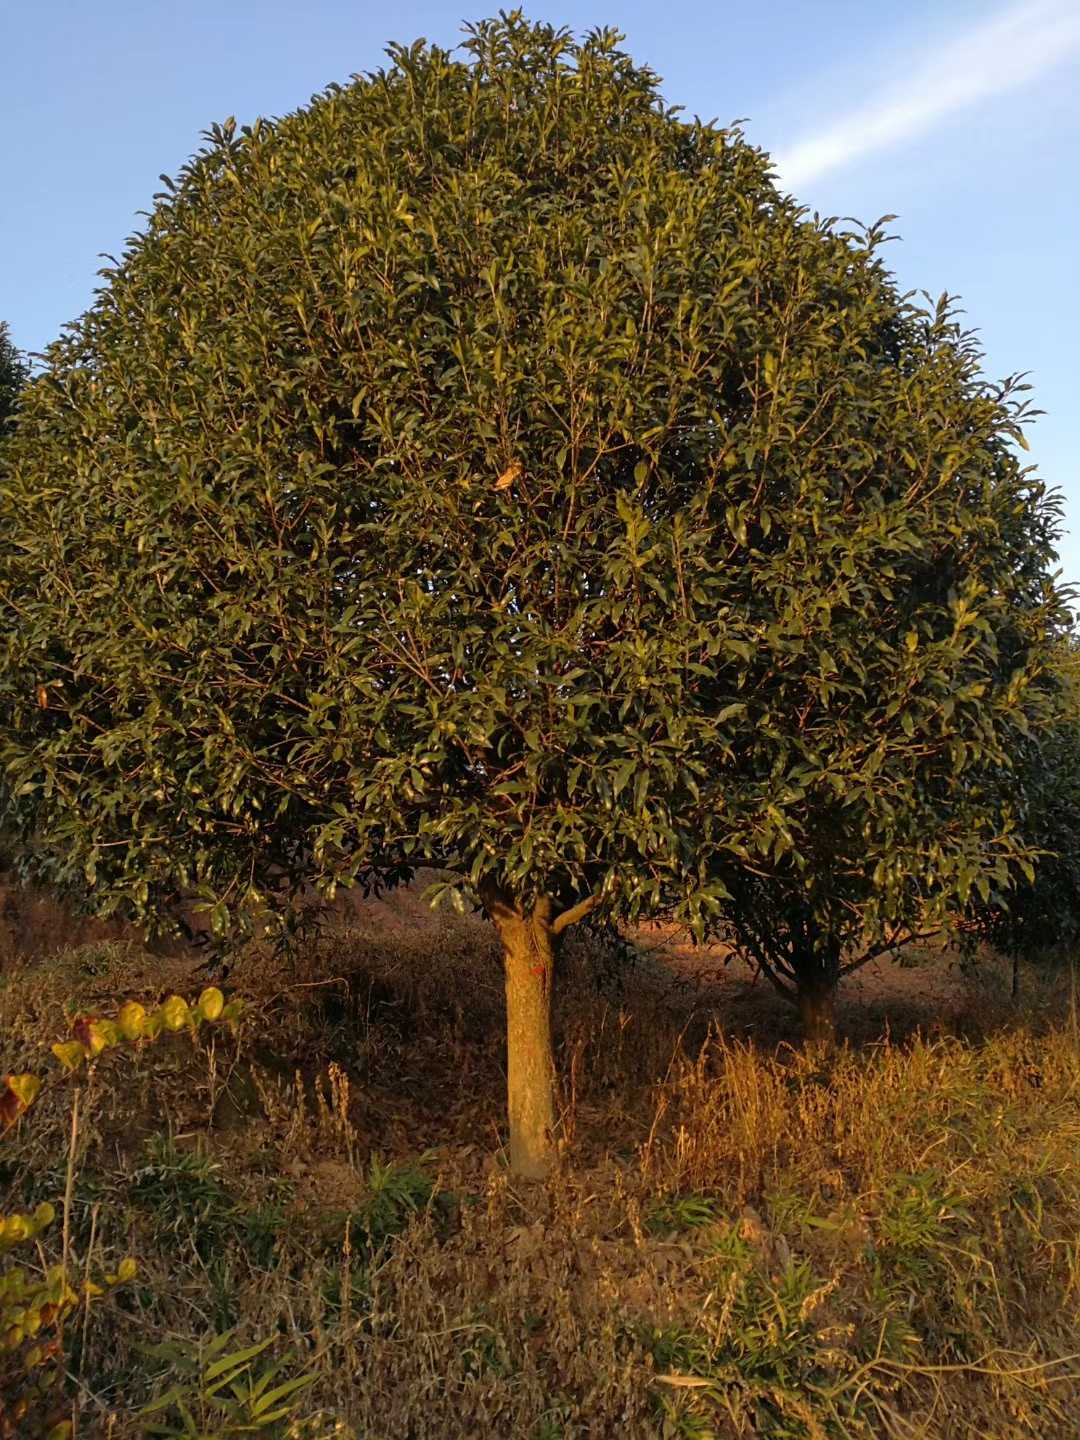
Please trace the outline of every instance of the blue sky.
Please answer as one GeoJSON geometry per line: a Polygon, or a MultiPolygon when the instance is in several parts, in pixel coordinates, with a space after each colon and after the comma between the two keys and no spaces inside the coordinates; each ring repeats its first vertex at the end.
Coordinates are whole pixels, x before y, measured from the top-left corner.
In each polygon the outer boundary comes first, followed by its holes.
{"type": "MultiPolygon", "coordinates": [[[[897,212],[891,262],[903,287],[959,293],[985,347],[990,375],[1031,370],[1035,402],[1047,412],[1030,433],[1031,457],[1067,500],[1061,562],[1066,580],[1080,584],[1080,406],[1076,352],[1080,326],[1080,0],[909,0],[759,0],[756,5],[695,0],[536,0],[526,12],[577,29],[614,23],[627,33],[627,49],[662,75],[667,102],[723,122],[746,117],[749,138],[774,153],[784,185],[814,210],[868,220],[897,212]]],[[[182,166],[210,122],[234,115],[241,123],[294,109],[327,83],[380,65],[387,40],[457,42],[461,21],[495,11],[497,3],[467,11],[462,0],[402,0],[393,8],[346,0],[229,0],[49,0],[32,7],[7,0],[0,18],[5,166],[0,254],[0,311],[19,347],[37,350],[90,303],[102,252],[118,253],[165,174],[182,166]]]]}

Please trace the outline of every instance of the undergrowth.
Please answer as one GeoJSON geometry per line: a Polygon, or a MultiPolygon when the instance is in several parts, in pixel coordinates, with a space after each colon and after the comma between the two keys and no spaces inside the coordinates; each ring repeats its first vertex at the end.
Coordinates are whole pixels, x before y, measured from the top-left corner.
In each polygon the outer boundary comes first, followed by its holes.
{"type": "MultiPolygon", "coordinates": [[[[580,1440],[593,1436],[867,1440],[920,1437],[1075,1440],[1080,1390],[1080,1049],[1067,985],[1026,977],[1027,1009],[956,1024],[842,1049],[826,1061],[763,1036],[736,1038],[653,966],[630,967],[614,990],[597,981],[587,944],[569,957],[563,982],[564,1165],[544,1188],[518,1188],[507,1174],[496,1129],[503,1081],[496,954],[485,929],[452,916],[432,928],[370,935],[346,927],[313,943],[301,964],[253,952],[229,976],[247,1016],[236,1035],[209,1030],[103,1056],[80,1081],[77,1127],[72,1127],[72,1085],[44,1090],[0,1154],[0,1211],[67,1198],[65,1218],[40,1233],[30,1270],[68,1261],[79,1274],[114,1273],[122,1257],[135,1256],[138,1273],[90,1308],[79,1306],[63,1328],[63,1391],[79,1436],[267,1434],[418,1440],[485,1434],[531,1440],[580,1440]]],[[[191,991],[192,959],[151,957],[126,940],[105,940],[9,967],[0,988],[1,1069],[31,1073],[71,1023],[64,1006],[121,990],[150,1003],[171,988],[191,991]]]]}

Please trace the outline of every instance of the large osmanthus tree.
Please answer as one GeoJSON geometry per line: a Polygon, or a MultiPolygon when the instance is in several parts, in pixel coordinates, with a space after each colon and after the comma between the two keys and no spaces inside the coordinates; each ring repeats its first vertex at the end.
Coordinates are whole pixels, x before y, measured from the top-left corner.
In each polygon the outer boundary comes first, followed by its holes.
{"type": "Polygon", "coordinates": [[[435,863],[491,915],[505,946],[511,1157],[519,1173],[547,1169],[556,1125],[549,1008],[555,951],[567,925],[592,909],[626,919],[663,912],[708,932],[745,876],[811,875],[826,813],[870,877],[866,925],[887,921],[904,872],[946,887],[1009,868],[1018,848],[1003,806],[980,807],[978,777],[1040,712],[1042,651],[1059,603],[1046,574],[1051,517],[1040,485],[1016,461],[1021,405],[979,379],[977,359],[945,311],[926,313],[897,293],[880,258],[881,228],[851,232],[807,214],[774,187],[767,157],[734,131],[682,120],[607,30],[576,40],[513,15],[472,28],[460,56],[419,44],[278,122],[220,126],[167,191],[30,389],[0,486],[0,745],[8,806],[52,877],[86,884],[99,907],[158,923],[181,897],[198,897],[221,932],[308,882],[322,889],[435,863]]]}

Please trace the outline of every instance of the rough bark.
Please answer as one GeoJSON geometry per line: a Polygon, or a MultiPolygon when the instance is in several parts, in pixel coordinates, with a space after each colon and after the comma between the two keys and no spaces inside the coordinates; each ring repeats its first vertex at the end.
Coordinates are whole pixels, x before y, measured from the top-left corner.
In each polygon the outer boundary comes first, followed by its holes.
{"type": "Polygon", "coordinates": [[[830,1048],[835,1042],[835,1000],[840,972],[840,955],[839,948],[815,936],[810,936],[806,945],[797,947],[792,966],[796,980],[798,1009],[806,1042],[812,1046],[830,1048]]]}
{"type": "Polygon", "coordinates": [[[799,975],[797,979],[798,1008],[805,1041],[812,1046],[830,1049],[835,1042],[835,1008],[836,980],[822,974],[814,975],[799,975]]]}
{"type": "Polygon", "coordinates": [[[549,1174],[555,1160],[555,1094],[551,1023],[551,998],[557,942],[552,927],[552,904],[544,897],[529,911],[504,893],[490,891],[484,895],[485,906],[499,936],[503,948],[507,1011],[507,1081],[511,1171],[520,1178],[541,1179],[549,1174]]]}

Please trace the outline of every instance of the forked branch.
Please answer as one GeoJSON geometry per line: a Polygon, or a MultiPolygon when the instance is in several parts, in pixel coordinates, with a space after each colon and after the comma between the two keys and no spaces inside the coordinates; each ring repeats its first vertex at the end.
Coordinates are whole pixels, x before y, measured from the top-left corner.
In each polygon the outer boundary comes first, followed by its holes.
{"type": "Polygon", "coordinates": [[[600,896],[594,893],[560,913],[554,920],[551,927],[553,935],[558,936],[569,927],[583,919],[593,911],[600,902],[600,896]]]}

